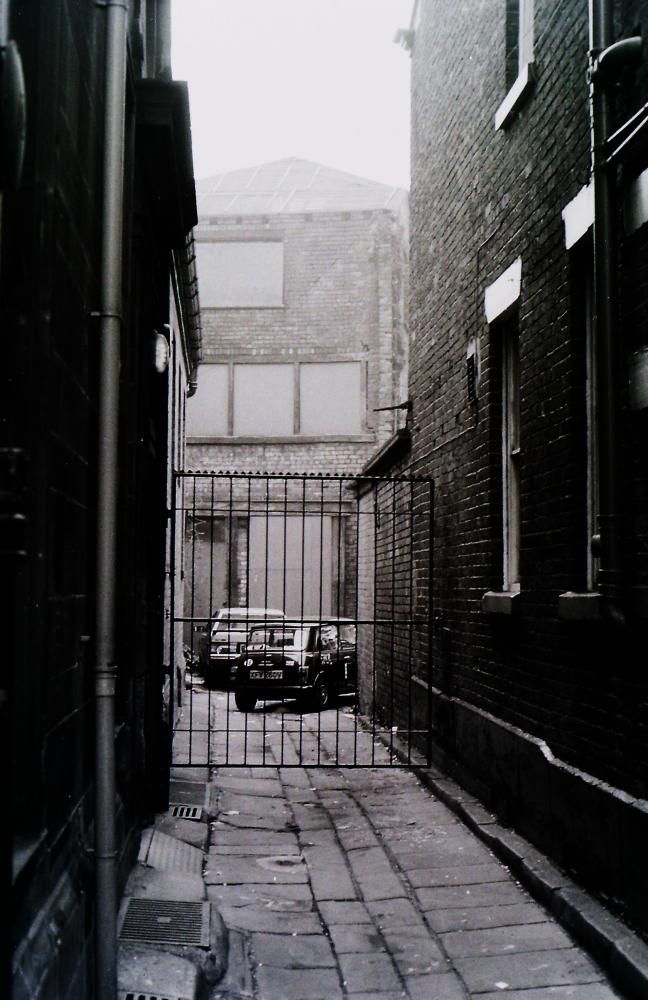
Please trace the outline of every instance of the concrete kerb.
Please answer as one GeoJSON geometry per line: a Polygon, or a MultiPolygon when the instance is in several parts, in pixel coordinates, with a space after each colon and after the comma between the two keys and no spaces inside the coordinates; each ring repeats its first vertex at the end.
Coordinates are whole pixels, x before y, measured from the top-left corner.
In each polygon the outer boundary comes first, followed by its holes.
{"type": "Polygon", "coordinates": [[[648,946],[624,924],[565,874],[531,844],[513,831],[499,824],[495,815],[489,812],[479,800],[470,795],[456,783],[425,763],[422,755],[403,746],[397,738],[383,739],[400,761],[408,761],[412,771],[422,783],[465,823],[514,874],[520,882],[592,956],[630,1000],[644,1000],[648,995],[648,946]]]}

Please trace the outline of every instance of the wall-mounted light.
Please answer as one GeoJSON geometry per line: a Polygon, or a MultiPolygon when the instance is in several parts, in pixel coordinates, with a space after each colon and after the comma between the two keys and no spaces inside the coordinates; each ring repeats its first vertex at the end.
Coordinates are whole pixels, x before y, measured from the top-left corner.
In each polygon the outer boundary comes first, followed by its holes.
{"type": "Polygon", "coordinates": [[[162,333],[155,331],[153,345],[153,360],[155,369],[158,373],[163,374],[167,370],[170,357],[170,352],[168,340],[162,333]]]}

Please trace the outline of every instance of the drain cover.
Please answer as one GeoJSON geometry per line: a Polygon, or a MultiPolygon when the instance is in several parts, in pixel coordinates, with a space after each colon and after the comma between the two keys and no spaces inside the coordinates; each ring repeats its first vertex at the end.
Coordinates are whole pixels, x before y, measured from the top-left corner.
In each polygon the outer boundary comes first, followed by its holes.
{"type": "Polygon", "coordinates": [[[120,940],[125,940],[152,943],[168,943],[208,947],[210,923],[209,918],[209,903],[131,898],[126,908],[119,934],[120,940]]]}
{"type": "Polygon", "coordinates": [[[177,997],[175,995],[144,992],[136,992],[131,991],[118,994],[118,1000],[187,1000],[187,998],[177,997]]]}
{"type": "Polygon", "coordinates": [[[169,808],[170,815],[175,818],[181,818],[200,821],[202,817],[202,806],[194,804],[171,804],[169,808]]]}

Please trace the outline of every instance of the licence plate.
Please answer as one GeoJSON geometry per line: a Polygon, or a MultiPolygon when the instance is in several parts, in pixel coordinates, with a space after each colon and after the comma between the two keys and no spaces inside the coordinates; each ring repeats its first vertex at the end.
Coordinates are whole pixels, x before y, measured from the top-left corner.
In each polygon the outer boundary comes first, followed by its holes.
{"type": "Polygon", "coordinates": [[[269,670],[265,671],[259,670],[251,670],[249,675],[251,680],[279,680],[283,679],[283,670],[269,670]]]}

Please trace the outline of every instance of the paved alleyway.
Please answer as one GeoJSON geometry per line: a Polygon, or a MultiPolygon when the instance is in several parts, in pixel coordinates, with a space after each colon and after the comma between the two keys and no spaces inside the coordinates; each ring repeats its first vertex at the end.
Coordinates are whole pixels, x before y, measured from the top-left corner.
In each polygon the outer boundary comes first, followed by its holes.
{"type": "MultiPolygon", "coordinates": [[[[237,718],[241,731],[228,738],[243,739],[264,764],[246,768],[222,767],[211,773],[213,815],[204,877],[209,901],[217,904],[229,932],[229,969],[213,997],[253,997],[257,1000],[333,1000],[356,997],[366,1000],[459,1000],[507,996],[512,1000],[600,1000],[621,996],[610,987],[599,968],[519,885],[478,839],[406,769],[281,766],[276,743],[281,739],[284,763],[294,757],[299,741],[314,752],[318,731],[330,729],[322,738],[325,754],[346,740],[358,740],[370,757],[372,735],[359,730],[349,712],[341,726],[331,724],[335,713],[299,715],[284,709],[268,709],[237,718]],[[287,715],[278,726],[277,711],[287,715]]],[[[206,717],[207,700],[211,704],[210,733],[221,731],[227,696],[195,692],[197,715],[206,717]]]]}

